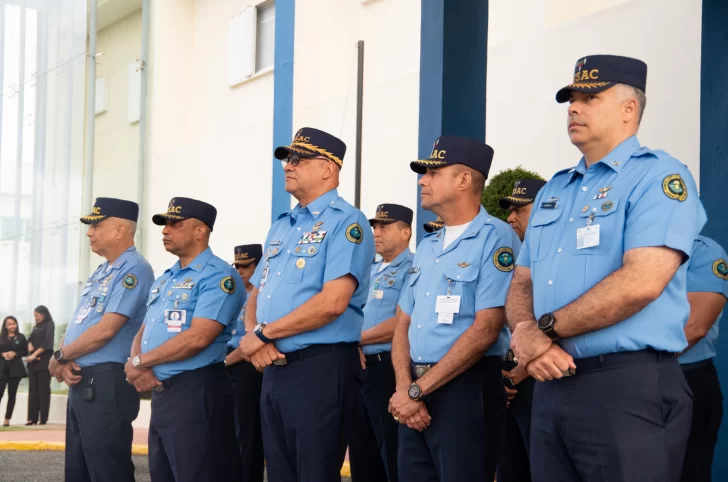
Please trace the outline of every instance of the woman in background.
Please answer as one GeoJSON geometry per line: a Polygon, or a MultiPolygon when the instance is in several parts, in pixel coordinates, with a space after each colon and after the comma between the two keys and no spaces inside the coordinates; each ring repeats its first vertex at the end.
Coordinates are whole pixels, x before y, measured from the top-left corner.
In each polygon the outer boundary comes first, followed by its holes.
{"type": "Polygon", "coordinates": [[[25,337],[19,330],[17,319],[12,316],[7,316],[3,321],[0,331],[0,402],[2,399],[6,385],[8,388],[8,399],[3,426],[7,427],[12,416],[16,400],[17,389],[21,379],[27,377],[27,373],[21,358],[27,355],[27,342],[25,337]]]}
{"type": "Polygon", "coordinates": [[[55,326],[51,315],[46,307],[41,305],[34,310],[34,315],[36,323],[28,340],[28,349],[29,355],[27,359],[29,382],[28,419],[27,425],[46,424],[49,415],[51,374],[48,369],[50,359],[53,354],[53,347],[55,331],[55,326]]]}

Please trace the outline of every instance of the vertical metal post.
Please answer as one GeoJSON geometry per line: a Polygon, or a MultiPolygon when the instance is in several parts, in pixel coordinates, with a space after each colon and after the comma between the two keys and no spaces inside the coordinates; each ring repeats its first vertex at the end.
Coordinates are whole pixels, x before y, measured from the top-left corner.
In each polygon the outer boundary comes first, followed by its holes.
{"type": "MultiPolygon", "coordinates": [[[[97,0],[88,0],[89,29],[88,34],[86,95],[86,121],[85,144],[85,155],[82,200],[81,206],[82,212],[89,209],[92,203],[93,189],[94,156],[95,142],[95,106],[96,82],[97,4],[97,0]]],[[[84,230],[80,230],[81,234],[78,282],[78,290],[82,288],[83,281],[89,276],[90,252],[90,247],[85,235],[84,230]]]]}
{"type": "Polygon", "coordinates": [[[355,207],[361,208],[361,171],[362,149],[362,127],[363,105],[363,89],[364,67],[364,40],[357,41],[358,62],[357,73],[357,103],[356,126],[356,139],[355,194],[355,207]]]}
{"type": "Polygon", "coordinates": [[[138,172],[138,201],[140,208],[136,245],[139,252],[144,254],[146,227],[146,222],[145,209],[146,203],[144,198],[145,194],[146,170],[146,140],[147,118],[148,64],[150,37],[151,0],[143,0],[142,5],[142,37],[140,62],[141,76],[140,102],[139,139],[138,172]]]}

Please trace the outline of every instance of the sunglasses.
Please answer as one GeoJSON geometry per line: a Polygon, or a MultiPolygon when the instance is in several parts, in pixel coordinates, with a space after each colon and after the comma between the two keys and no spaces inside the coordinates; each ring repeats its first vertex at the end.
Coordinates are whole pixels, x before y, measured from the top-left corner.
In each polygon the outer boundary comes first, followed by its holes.
{"type": "Polygon", "coordinates": [[[300,163],[301,161],[305,160],[305,158],[301,158],[299,155],[293,154],[288,156],[285,159],[281,160],[282,166],[285,168],[287,164],[290,164],[293,168],[297,167],[300,163]]]}

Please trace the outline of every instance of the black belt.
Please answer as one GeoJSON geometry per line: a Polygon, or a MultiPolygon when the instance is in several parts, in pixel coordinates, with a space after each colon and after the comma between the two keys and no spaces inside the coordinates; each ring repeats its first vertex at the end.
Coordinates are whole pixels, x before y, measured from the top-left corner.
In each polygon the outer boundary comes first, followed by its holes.
{"type": "Polygon", "coordinates": [[[713,366],[713,358],[708,359],[692,363],[682,364],[681,366],[684,372],[686,372],[706,367],[713,366]]]}
{"type": "Polygon", "coordinates": [[[381,353],[370,355],[365,355],[366,365],[373,365],[383,361],[391,361],[391,352],[381,352],[381,353]]]}
{"type": "Polygon", "coordinates": [[[85,377],[100,373],[114,371],[124,371],[124,364],[113,362],[107,362],[87,367],[83,367],[80,372],[81,376],[85,377]]]}
{"type": "Polygon", "coordinates": [[[602,369],[619,367],[651,362],[676,361],[676,354],[671,352],[658,351],[649,349],[646,350],[605,354],[593,357],[574,359],[576,367],[576,374],[602,369]]]}
{"type": "Polygon", "coordinates": [[[437,364],[437,362],[433,363],[416,363],[412,361],[411,364],[411,371],[414,378],[418,379],[425,375],[425,374],[437,364]]]}
{"type": "Polygon", "coordinates": [[[325,353],[332,353],[343,350],[355,348],[358,344],[354,343],[337,343],[335,344],[322,344],[312,345],[306,348],[292,352],[284,353],[286,359],[279,359],[274,362],[273,365],[280,366],[286,365],[301,360],[325,353]]]}
{"type": "Polygon", "coordinates": [[[220,362],[190,371],[186,371],[173,376],[168,379],[161,381],[162,385],[154,388],[154,391],[160,393],[170,389],[172,386],[189,381],[204,378],[207,374],[225,373],[225,367],[224,363],[220,362]]]}

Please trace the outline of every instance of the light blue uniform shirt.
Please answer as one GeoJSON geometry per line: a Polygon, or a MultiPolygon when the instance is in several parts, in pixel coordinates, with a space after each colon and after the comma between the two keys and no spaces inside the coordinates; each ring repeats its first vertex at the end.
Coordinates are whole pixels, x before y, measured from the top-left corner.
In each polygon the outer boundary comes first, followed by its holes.
{"type": "Polygon", "coordinates": [[[242,281],[236,270],[223,260],[213,255],[212,250],[208,248],[201,253],[185,268],[181,268],[179,261],[154,282],[148,300],[142,342],[142,355],[158,347],[179,334],[189,329],[194,318],[204,318],[214,320],[226,326],[210,345],[194,356],[184,360],[160,364],[152,367],[155,376],[161,381],[185,371],[190,371],[223,361],[226,356],[226,345],[230,338],[235,325],[235,318],[247,298],[242,281]]]}
{"type": "Polygon", "coordinates": [[[125,364],[129,356],[133,340],[140,327],[146,312],[146,298],[154,279],[153,269],[133,245],[123,253],[111,265],[107,262],[100,265],[88,280],[67,329],[64,340],[64,345],[69,345],[83,333],[100,322],[105,313],[116,313],[124,316],[129,319],[107,344],[96,351],[79,357],[75,361],[80,367],[88,367],[109,362],[125,364]]]}
{"type": "MultiPolygon", "coordinates": [[[[536,319],[570,304],[623,265],[624,253],[634,248],[666,246],[684,253],[687,258],[691,254],[693,242],[705,223],[706,217],[692,176],[685,166],[664,152],[641,147],[636,137],[629,137],[603,159],[587,169],[583,157],[576,168],[559,172],[540,191],[535,201],[524,242],[517,264],[529,268],[533,284],[534,312],[536,319]],[[595,246],[577,249],[577,230],[586,227],[593,214],[592,226],[599,225],[599,243],[595,246]]],[[[623,351],[636,351],[649,348],[678,353],[688,345],[683,330],[690,310],[686,295],[687,264],[684,263],[659,297],[635,315],[612,326],[559,341],[559,345],[576,359],[623,351]]],[[[596,309],[591,315],[598,317],[596,309]]]]}
{"type": "Polygon", "coordinates": [[[258,289],[256,318],[259,323],[272,323],[295,310],[323,289],[324,284],[350,274],[359,283],[344,313],[331,322],[315,330],[276,340],[275,344],[278,350],[285,353],[303,349],[310,345],[360,341],[364,307],[369,289],[369,273],[372,260],[375,255],[373,237],[369,229],[364,230],[361,226],[368,226],[368,221],[363,213],[342,199],[335,189],[324,194],[303,208],[299,205],[289,212],[282,214],[269,231],[264,247],[264,258],[258,266],[251,282],[258,289]]]}
{"type": "MultiPolygon", "coordinates": [[[[414,256],[408,248],[392,260],[391,264],[382,269],[383,260],[374,263],[371,268],[370,283],[370,294],[364,310],[364,323],[362,331],[369,329],[395,316],[397,304],[409,270],[412,265],[414,256]]],[[[363,345],[362,350],[367,356],[391,351],[391,342],[377,344],[363,345]]]]}
{"type": "MultiPolygon", "coordinates": [[[[489,215],[482,206],[479,213],[464,232],[443,251],[444,229],[427,235],[420,242],[404,289],[399,302],[400,309],[412,317],[408,334],[411,360],[418,363],[438,363],[462,334],[473,324],[477,311],[504,306],[520,244],[515,232],[504,222],[489,215]],[[460,296],[459,312],[454,314],[451,324],[439,323],[436,311],[437,296],[447,296],[449,287],[452,296],[460,296]]],[[[508,349],[510,341],[508,328],[504,326],[497,340],[484,355],[504,355],[508,349]]]]}
{"type": "MultiPolygon", "coordinates": [[[[698,236],[693,245],[693,249],[687,272],[687,292],[708,292],[721,293],[728,299],[728,269],[726,253],[718,243],[711,239],[704,236],[698,236]]],[[[689,350],[679,357],[679,362],[683,364],[694,363],[716,357],[716,346],[719,333],[719,322],[722,312],[717,318],[705,337],[698,342],[689,350]]]]}
{"type": "Polygon", "coordinates": [[[242,338],[246,334],[244,320],[246,311],[247,299],[247,292],[246,294],[246,299],[244,304],[239,314],[234,323],[234,326],[231,333],[231,339],[228,341],[227,346],[234,349],[238,347],[242,338]]]}

